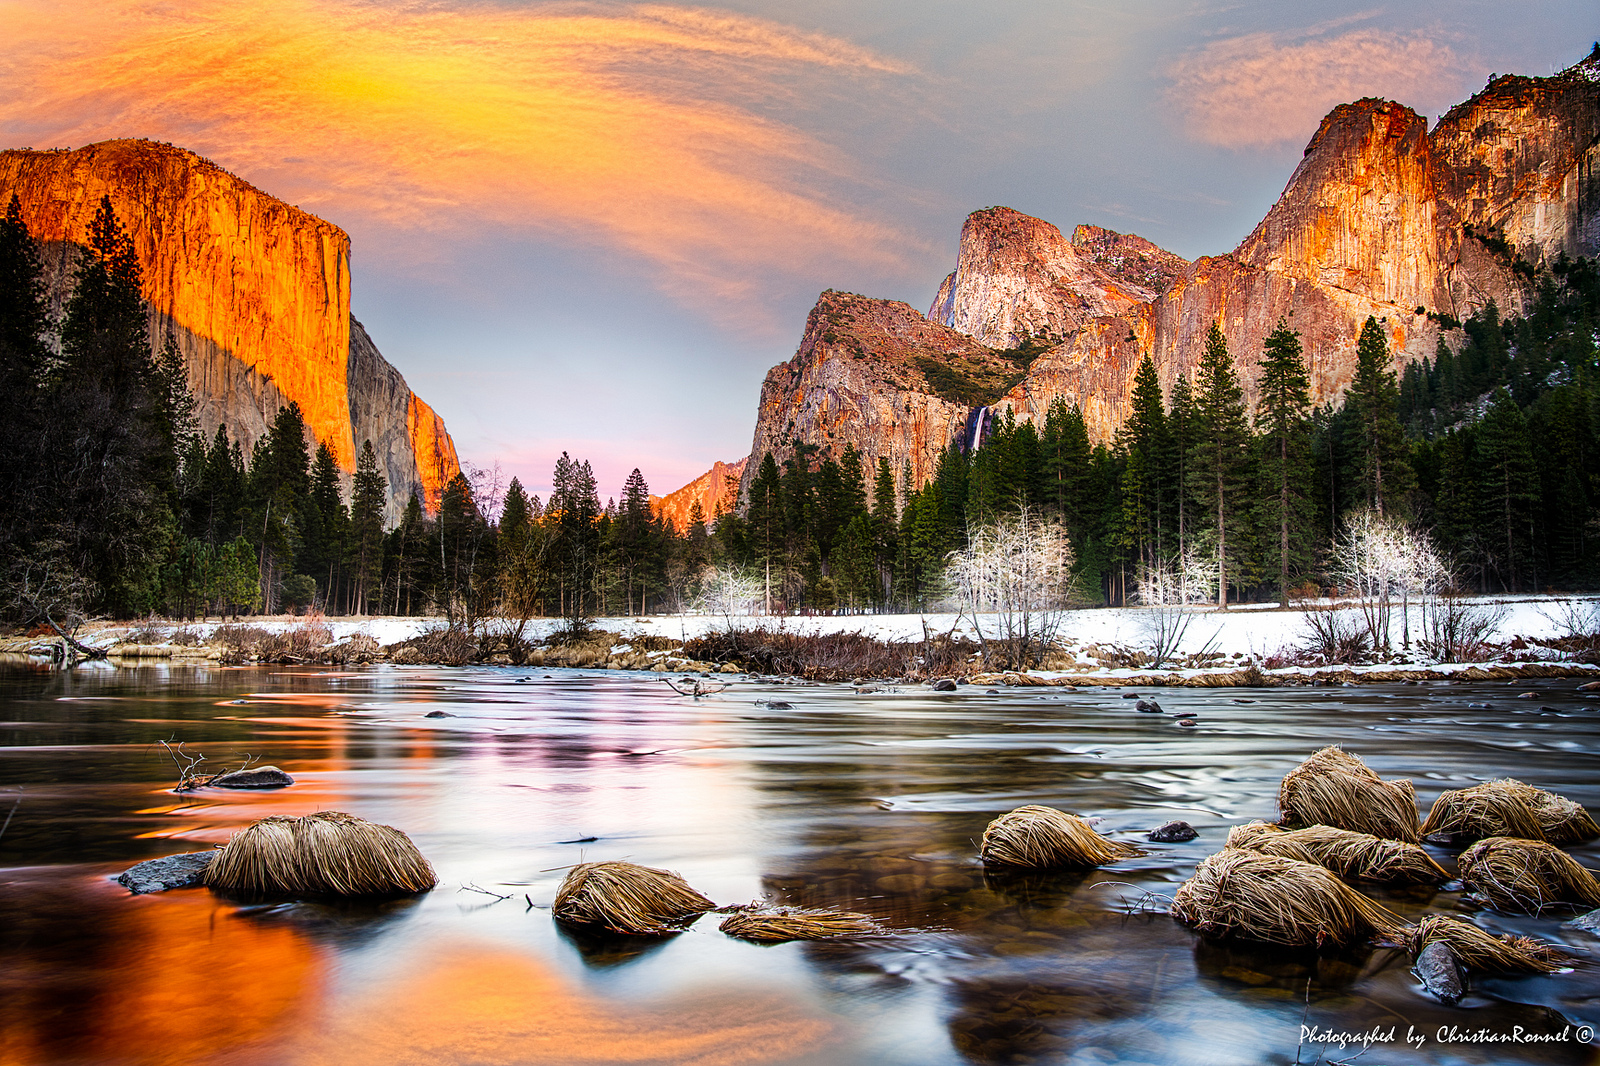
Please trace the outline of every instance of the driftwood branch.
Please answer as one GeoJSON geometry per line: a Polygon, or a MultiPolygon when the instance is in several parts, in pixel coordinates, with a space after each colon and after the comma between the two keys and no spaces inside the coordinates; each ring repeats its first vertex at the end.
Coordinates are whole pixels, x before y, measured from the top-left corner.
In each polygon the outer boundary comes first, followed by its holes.
{"type": "Polygon", "coordinates": [[[669,686],[680,695],[690,696],[697,699],[709,695],[721,692],[730,686],[725,682],[715,681],[694,680],[691,686],[686,689],[670,678],[663,677],[658,679],[669,686]]]}

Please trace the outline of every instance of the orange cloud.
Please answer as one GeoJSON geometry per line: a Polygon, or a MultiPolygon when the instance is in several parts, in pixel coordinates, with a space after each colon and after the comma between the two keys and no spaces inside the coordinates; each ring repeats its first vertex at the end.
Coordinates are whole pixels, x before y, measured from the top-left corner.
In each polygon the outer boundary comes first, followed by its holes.
{"type": "Polygon", "coordinates": [[[0,130],[9,141],[42,147],[142,135],[184,145],[336,222],[358,212],[413,231],[542,227],[644,259],[667,289],[703,302],[731,301],[752,293],[752,271],[800,272],[843,261],[897,269],[910,242],[847,205],[874,181],[841,152],[775,116],[805,100],[862,92],[912,73],[902,65],[844,41],[745,16],[667,6],[505,8],[489,6],[386,5],[358,0],[69,0],[0,2],[9,56],[0,66],[0,130]]]}
{"type": "Polygon", "coordinates": [[[1460,95],[1467,64],[1448,46],[1424,35],[1357,30],[1342,34],[1295,40],[1276,34],[1252,34],[1218,41],[1185,55],[1170,67],[1169,101],[1192,138],[1230,148],[1251,148],[1308,141],[1324,115],[1338,104],[1372,96],[1385,96],[1427,113],[1460,95]]]}

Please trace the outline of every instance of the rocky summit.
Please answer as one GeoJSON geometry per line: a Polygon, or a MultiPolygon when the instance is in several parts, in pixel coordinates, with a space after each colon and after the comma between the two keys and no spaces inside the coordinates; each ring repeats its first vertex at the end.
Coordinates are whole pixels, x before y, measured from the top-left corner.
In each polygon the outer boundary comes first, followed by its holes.
{"type": "Polygon", "coordinates": [[[976,210],[963,225],[957,267],[946,277],[926,318],[902,303],[829,292],[814,307],[795,358],[769,372],[762,391],[749,469],[770,449],[781,462],[801,444],[835,456],[849,443],[869,458],[909,464],[919,485],[947,443],[970,443],[984,421],[1009,407],[1019,419],[1041,420],[1057,399],[1081,406],[1092,437],[1108,441],[1125,419],[1138,364],[1150,354],[1166,390],[1197,367],[1211,323],[1220,324],[1253,407],[1262,343],[1281,317],[1302,336],[1315,402],[1335,400],[1352,380],[1360,327],[1370,315],[1381,321],[1398,365],[1432,355],[1440,339],[1459,346],[1457,323],[1494,301],[1506,313],[1526,308],[1537,271],[1561,257],[1600,255],[1600,53],[1599,49],[1581,63],[1550,78],[1500,76],[1429,130],[1426,118],[1392,100],[1365,99],[1337,107],[1323,119],[1276,204],[1233,252],[1188,262],[1139,237],[1079,225],[1069,241],[1055,225],[1004,207],[976,210]]]}
{"type": "Polygon", "coordinates": [[[339,227],[271,197],[192,152],[148,140],[113,140],[70,150],[0,152],[0,206],[16,193],[24,221],[44,252],[51,305],[58,314],[71,290],[73,270],[92,217],[104,195],[131,237],[142,267],[152,343],[158,351],[170,329],[186,362],[202,428],[209,435],[222,423],[248,454],[282,405],[298,402],[312,437],[328,446],[346,476],[352,472],[363,442],[371,439],[390,490],[386,518],[395,522],[414,490],[432,510],[446,481],[460,470],[453,443],[441,420],[408,386],[350,314],[350,240],[339,227]]]}

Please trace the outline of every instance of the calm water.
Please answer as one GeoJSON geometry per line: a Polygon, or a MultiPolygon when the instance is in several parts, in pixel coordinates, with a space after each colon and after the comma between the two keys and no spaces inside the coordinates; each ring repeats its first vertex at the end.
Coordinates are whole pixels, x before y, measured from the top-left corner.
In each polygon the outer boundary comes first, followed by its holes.
{"type": "MultiPolygon", "coordinates": [[[[1165,916],[1162,900],[1239,822],[1273,817],[1279,777],[1322,743],[1341,742],[1386,776],[1413,776],[1424,811],[1440,791],[1507,774],[1555,789],[1600,812],[1600,705],[1569,681],[1537,683],[1538,701],[1513,699],[1530,684],[1155,692],[1168,716],[1140,715],[1114,691],[980,690],[856,695],[844,687],[739,683],[716,699],[678,698],[650,675],[386,668],[355,672],[154,667],[66,674],[12,668],[0,675],[0,820],[21,799],[0,842],[0,1063],[449,1064],[645,1064],[1274,1063],[1348,1060],[1362,1050],[1300,1041],[1302,1024],[1352,1032],[1395,1027],[1395,1043],[1375,1046],[1356,1062],[1595,1062],[1593,1046],[1438,1043],[1438,1027],[1546,1033],[1600,1020],[1600,965],[1546,978],[1481,980],[1459,1010],[1442,1007],[1419,990],[1406,958],[1386,950],[1322,956],[1206,942],[1165,916]],[[107,878],[138,860],[212,846],[256,818],[332,808],[404,828],[438,869],[442,885],[422,899],[378,907],[236,906],[199,889],[133,898],[107,878]],[[547,909],[566,865],[591,859],[625,859],[674,869],[721,904],[757,899],[868,910],[898,932],[875,942],[754,946],[721,935],[715,914],[668,941],[584,940],[557,929],[547,909]],[[1129,838],[1172,817],[1191,821],[1202,836],[1089,875],[987,878],[974,854],[987,820],[1025,802],[1102,817],[1101,830],[1129,838]],[[176,738],[220,765],[251,755],[289,770],[299,783],[278,793],[169,792],[175,772],[155,741],[176,738]],[[1170,712],[1197,711],[1200,729],[1178,729],[1170,712]],[[1408,1026],[1428,1043],[1406,1048],[1408,1026]]],[[[1600,941],[1546,920],[1480,915],[1490,930],[1538,933],[1600,959],[1600,941]]],[[[1383,896],[1408,916],[1462,908],[1453,891],[1383,896]]],[[[1589,868],[1600,868],[1600,848],[1573,850],[1589,868]]]]}

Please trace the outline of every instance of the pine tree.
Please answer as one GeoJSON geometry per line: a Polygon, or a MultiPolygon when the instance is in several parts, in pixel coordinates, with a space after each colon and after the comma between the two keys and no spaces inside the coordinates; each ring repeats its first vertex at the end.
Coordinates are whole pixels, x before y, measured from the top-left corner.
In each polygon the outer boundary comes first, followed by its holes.
{"type": "Polygon", "coordinates": [[[1267,438],[1263,473],[1269,480],[1271,492],[1266,505],[1278,528],[1279,592],[1281,605],[1288,606],[1292,542],[1301,540],[1292,533],[1304,533],[1310,521],[1311,468],[1309,454],[1309,428],[1305,416],[1310,407],[1309,380],[1298,332],[1290,330],[1282,317],[1276,329],[1267,337],[1260,366],[1259,399],[1256,417],[1257,430],[1267,438]]]}
{"type": "Polygon", "coordinates": [[[41,486],[37,483],[42,407],[40,389],[44,379],[47,359],[46,335],[48,327],[41,259],[37,245],[23,221],[17,196],[13,193],[4,220],[0,222],[0,456],[0,497],[6,501],[0,512],[0,550],[29,538],[38,518],[41,486]]]}
{"type": "Polygon", "coordinates": [[[1498,568],[1507,591],[1519,591],[1526,568],[1531,561],[1533,506],[1537,498],[1537,473],[1529,445],[1526,419],[1507,389],[1503,387],[1496,391],[1480,424],[1478,455],[1482,501],[1486,512],[1493,515],[1497,531],[1497,551],[1504,550],[1498,568]]]}
{"type": "Polygon", "coordinates": [[[781,583],[783,575],[785,527],[781,481],[776,462],[771,452],[766,452],[751,483],[745,520],[748,526],[752,561],[762,571],[764,611],[770,615],[773,605],[774,576],[781,583]]]}
{"type": "Polygon", "coordinates": [[[1205,506],[1213,524],[1218,576],[1218,606],[1227,608],[1230,553],[1228,532],[1239,506],[1248,454],[1249,437],[1242,392],[1223,333],[1215,322],[1210,328],[1198,373],[1195,403],[1197,440],[1190,471],[1194,494],[1205,506]]]}
{"type": "Polygon", "coordinates": [[[1398,412],[1398,385],[1384,333],[1374,317],[1368,316],[1359,337],[1355,372],[1345,403],[1355,416],[1357,427],[1355,479],[1360,486],[1365,501],[1381,517],[1387,510],[1404,512],[1404,497],[1414,484],[1413,473],[1407,459],[1408,450],[1398,412]]]}
{"type": "Polygon", "coordinates": [[[1159,377],[1150,356],[1146,353],[1137,371],[1129,416],[1123,427],[1124,445],[1129,457],[1128,472],[1124,475],[1125,496],[1124,515],[1132,525],[1129,531],[1135,551],[1143,564],[1152,565],[1164,556],[1162,540],[1169,473],[1167,468],[1171,442],[1159,377]]]}
{"type": "Polygon", "coordinates": [[[1193,389],[1188,378],[1179,373],[1173,384],[1171,408],[1168,415],[1168,426],[1172,449],[1172,475],[1174,487],[1175,526],[1177,555],[1181,560],[1185,555],[1196,516],[1192,504],[1189,471],[1197,440],[1198,423],[1194,403],[1193,389]]]}
{"type": "Polygon", "coordinates": [[[557,532],[556,549],[557,569],[561,583],[562,613],[570,629],[578,633],[587,628],[595,598],[599,563],[601,506],[592,469],[588,461],[576,462],[563,452],[557,463],[550,506],[557,532]]]}
{"type": "Polygon", "coordinates": [[[387,494],[387,483],[379,468],[370,440],[365,440],[357,465],[353,485],[349,520],[350,535],[352,602],[356,613],[365,614],[372,610],[380,589],[382,557],[383,509],[387,494]]]}

